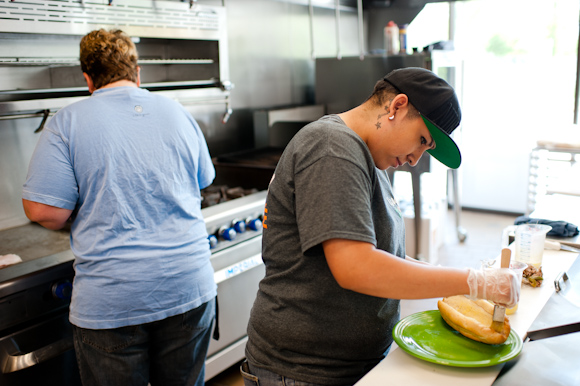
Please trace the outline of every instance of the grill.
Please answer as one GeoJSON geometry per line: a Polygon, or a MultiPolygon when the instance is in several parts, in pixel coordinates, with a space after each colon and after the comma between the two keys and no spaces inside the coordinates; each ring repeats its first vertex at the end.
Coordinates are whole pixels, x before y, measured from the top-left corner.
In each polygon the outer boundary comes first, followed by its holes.
{"type": "Polygon", "coordinates": [[[106,25],[123,29],[134,28],[148,28],[153,29],[156,36],[162,35],[172,37],[181,34],[191,35],[206,31],[213,32],[221,32],[223,19],[219,13],[221,9],[210,8],[197,5],[193,6],[167,1],[114,1],[109,4],[105,1],[85,0],[60,0],[46,1],[32,0],[20,1],[2,0],[0,4],[3,22],[7,24],[5,28],[9,28],[16,32],[69,33],[76,27],[80,29],[85,25],[101,26],[106,25]]]}
{"type": "MultiPolygon", "coordinates": [[[[132,36],[140,55],[141,87],[179,101],[196,119],[209,142],[224,136],[224,125],[231,113],[225,6],[211,6],[179,1],[118,0],[108,1],[84,0],[20,1],[0,0],[0,166],[0,254],[18,254],[23,262],[0,269],[0,384],[4,386],[31,384],[63,386],[80,384],[72,343],[68,312],[74,276],[72,251],[69,244],[70,230],[51,231],[29,222],[23,212],[20,195],[35,144],[46,120],[60,108],[88,96],[78,59],[79,42],[83,35],[97,28],[120,28],[132,36]]],[[[243,358],[247,321],[259,281],[264,273],[261,257],[261,217],[263,213],[268,176],[256,186],[249,184],[254,177],[243,178],[243,183],[230,181],[219,173],[214,185],[205,189],[202,210],[212,249],[211,261],[218,286],[220,339],[210,342],[205,378],[209,379],[243,358]]]]}

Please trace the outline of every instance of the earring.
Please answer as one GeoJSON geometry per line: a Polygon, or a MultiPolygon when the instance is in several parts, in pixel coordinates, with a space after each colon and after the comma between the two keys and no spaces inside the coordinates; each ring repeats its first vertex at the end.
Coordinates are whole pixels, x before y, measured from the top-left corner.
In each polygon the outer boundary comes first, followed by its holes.
{"type": "Polygon", "coordinates": [[[390,120],[393,120],[395,116],[396,115],[393,115],[387,118],[390,120]]]}

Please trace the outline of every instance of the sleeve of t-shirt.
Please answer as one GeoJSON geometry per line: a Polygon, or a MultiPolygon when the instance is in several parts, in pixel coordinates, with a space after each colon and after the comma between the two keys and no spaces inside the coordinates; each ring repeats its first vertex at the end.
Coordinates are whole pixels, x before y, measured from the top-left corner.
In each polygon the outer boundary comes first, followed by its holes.
{"type": "Polygon", "coordinates": [[[338,238],[368,242],[376,246],[376,238],[372,222],[371,201],[373,185],[369,172],[350,161],[336,157],[327,156],[320,159],[296,175],[295,197],[296,201],[296,214],[302,249],[303,253],[327,240],[338,238]]]}
{"type": "Polygon", "coordinates": [[[206,140],[203,133],[196,120],[182,107],[192,123],[196,133],[199,152],[198,161],[198,168],[197,177],[200,190],[208,187],[213,181],[216,175],[215,170],[208,147],[206,140]]]}
{"type": "Polygon", "coordinates": [[[36,202],[65,209],[74,210],[79,197],[78,188],[70,156],[69,148],[61,136],[47,127],[43,130],[32,156],[29,166],[27,178],[23,188],[22,198],[27,200],[36,202]]]}

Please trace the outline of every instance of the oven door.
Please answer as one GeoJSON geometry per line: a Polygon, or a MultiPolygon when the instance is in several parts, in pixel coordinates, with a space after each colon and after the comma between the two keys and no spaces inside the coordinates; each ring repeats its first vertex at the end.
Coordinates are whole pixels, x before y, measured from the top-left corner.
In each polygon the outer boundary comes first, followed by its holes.
{"type": "Polygon", "coordinates": [[[247,327],[251,311],[258,289],[258,285],[266,272],[261,257],[261,234],[213,254],[211,259],[215,272],[214,276],[218,285],[219,325],[219,340],[212,340],[210,345],[206,362],[206,380],[211,378],[245,357],[245,347],[247,339],[247,327]]]}
{"type": "Polygon", "coordinates": [[[0,338],[0,385],[5,386],[39,385],[48,386],[80,386],[81,382],[73,348],[72,329],[68,319],[68,307],[49,317],[44,317],[13,329],[7,334],[0,338]]]}

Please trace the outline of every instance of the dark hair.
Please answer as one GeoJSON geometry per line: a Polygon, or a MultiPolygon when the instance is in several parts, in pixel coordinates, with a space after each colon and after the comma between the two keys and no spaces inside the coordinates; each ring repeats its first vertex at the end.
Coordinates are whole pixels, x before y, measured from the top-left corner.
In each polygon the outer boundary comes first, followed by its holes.
{"type": "Polygon", "coordinates": [[[80,55],[81,69],[90,76],[96,89],[119,80],[126,80],[137,82],[138,76],[137,64],[138,56],[135,45],[127,34],[120,30],[113,30],[107,31],[103,29],[99,29],[89,33],[82,38],[80,44],[80,55]]]}
{"type": "MultiPolygon", "coordinates": [[[[403,93],[400,90],[387,81],[381,78],[375,85],[372,94],[366,99],[377,106],[381,106],[387,104],[390,106],[390,104],[396,95],[403,93]]],[[[420,114],[416,108],[409,102],[409,118],[416,118],[420,117],[420,114]]]]}

